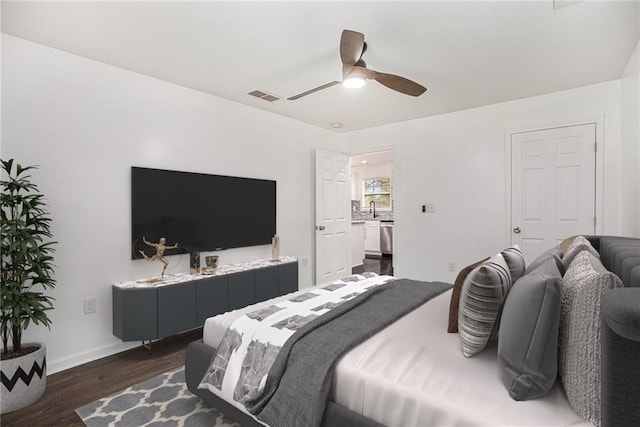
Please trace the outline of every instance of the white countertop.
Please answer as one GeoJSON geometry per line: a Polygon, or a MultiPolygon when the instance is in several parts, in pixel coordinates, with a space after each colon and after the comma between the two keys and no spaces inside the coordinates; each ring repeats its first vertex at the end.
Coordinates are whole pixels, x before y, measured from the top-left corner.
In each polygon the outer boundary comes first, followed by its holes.
{"type": "Polygon", "coordinates": [[[232,264],[222,265],[216,268],[210,273],[205,274],[203,273],[197,274],[181,273],[166,275],[162,279],[158,278],[149,278],[132,281],[120,282],[114,283],[114,286],[121,288],[149,288],[158,287],[182,283],[195,280],[202,279],[255,269],[273,266],[297,261],[296,257],[284,256],[276,260],[259,260],[236,264],[232,264]]]}

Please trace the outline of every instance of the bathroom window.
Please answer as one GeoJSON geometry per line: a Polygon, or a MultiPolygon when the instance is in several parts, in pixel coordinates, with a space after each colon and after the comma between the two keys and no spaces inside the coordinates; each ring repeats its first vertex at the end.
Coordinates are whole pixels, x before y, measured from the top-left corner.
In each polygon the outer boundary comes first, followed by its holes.
{"type": "Polygon", "coordinates": [[[392,192],[391,181],[389,177],[383,177],[379,178],[371,178],[363,180],[363,192],[362,209],[369,209],[370,202],[374,201],[377,209],[391,209],[392,205],[392,192]]]}

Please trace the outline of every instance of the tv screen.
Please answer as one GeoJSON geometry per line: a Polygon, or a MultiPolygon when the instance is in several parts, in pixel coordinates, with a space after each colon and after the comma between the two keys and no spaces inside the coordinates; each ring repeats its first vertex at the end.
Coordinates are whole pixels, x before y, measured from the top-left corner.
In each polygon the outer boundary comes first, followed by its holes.
{"type": "Polygon", "coordinates": [[[178,243],[178,248],[165,251],[165,255],[202,251],[209,251],[268,244],[276,232],[276,181],[145,168],[132,166],[132,259],[143,258],[139,251],[144,250],[150,257],[155,251],[143,243],[143,239],[156,244],[161,237],[165,237],[167,247],[178,243]]]}

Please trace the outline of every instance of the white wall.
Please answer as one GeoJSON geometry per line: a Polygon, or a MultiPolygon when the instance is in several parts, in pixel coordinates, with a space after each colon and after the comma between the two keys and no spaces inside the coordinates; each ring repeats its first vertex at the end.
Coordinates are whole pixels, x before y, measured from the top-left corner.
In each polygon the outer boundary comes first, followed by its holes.
{"type": "MultiPolygon", "coordinates": [[[[300,287],[310,286],[312,281],[313,226],[313,153],[315,147],[333,149],[334,134],[293,120],[12,37],[3,35],[2,156],[17,159],[20,163],[42,165],[32,177],[47,197],[53,220],[53,232],[58,244],[55,258],[57,287],[51,294],[57,299],[50,315],[53,325],[50,332],[45,328],[32,326],[25,332],[25,340],[43,341],[47,346],[50,373],[140,344],[124,344],[112,335],[111,286],[113,282],[156,276],[161,269],[159,264],[131,260],[130,237],[130,169],[132,165],[277,180],[277,231],[281,238],[281,254],[300,258],[300,287]],[[97,314],[83,315],[83,297],[97,296],[97,314]]],[[[219,252],[223,264],[269,257],[270,245],[252,248],[219,252]]],[[[188,271],[188,255],[171,256],[167,273],[188,271]]]]}
{"type": "Polygon", "coordinates": [[[636,47],[626,67],[621,80],[621,140],[622,174],[625,179],[622,182],[622,235],[640,237],[640,41],[636,47]]]}
{"type": "Polygon", "coordinates": [[[616,234],[621,232],[620,203],[620,81],[614,81],[583,88],[386,126],[346,134],[341,137],[352,153],[375,151],[395,143],[395,220],[394,274],[414,279],[454,281],[456,273],[447,271],[448,261],[455,261],[459,269],[485,256],[493,255],[510,243],[505,190],[507,177],[506,139],[509,130],[524,130],[577,121],[600,120],[605,130],[600,129],[600,156],[604,164],[604,217],[600,218],[605,233],[616,234]],[[422,213],[420,207],[426,203],[436,203],[435,215],[422,213]]]}

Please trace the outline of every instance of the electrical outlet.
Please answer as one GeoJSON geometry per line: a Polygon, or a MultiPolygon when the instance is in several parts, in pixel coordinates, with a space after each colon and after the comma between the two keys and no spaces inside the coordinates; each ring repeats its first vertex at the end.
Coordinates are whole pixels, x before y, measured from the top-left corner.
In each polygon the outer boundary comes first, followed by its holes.
{"type": "Polygon", "coordinates": [[[424,204],[425,210],[423,210],[427,213],[435,213],[435,204],[433,203],[427,203],[425,206],[424,204]]]}
{"type": "Polygon", "coordinates": [[[457,271],[456,270],[456,262],[454,261],[449,261],[448,264],[448,271],[453,272],[457,271]]]}
{"type": "Polygon", "coordinates": [[[84,298],[83,302],[84,306],[84,314],[91,314],[96,312],[96,298],[97,297],[93,296],[92,297],[88,297],[84,298]]]}
{"type": "Polygon", "coordinates": [[[303,268],[306,268],[308,264],[308,259],[307,257],[303,257],[302,260],[302,264],[303,268]]]}

